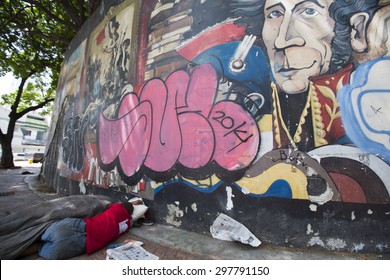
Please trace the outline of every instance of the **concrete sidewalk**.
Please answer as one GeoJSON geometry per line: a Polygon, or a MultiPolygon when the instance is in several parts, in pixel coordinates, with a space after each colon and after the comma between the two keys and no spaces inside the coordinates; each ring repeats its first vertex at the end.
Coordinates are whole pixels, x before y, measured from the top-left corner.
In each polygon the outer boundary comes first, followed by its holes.
{"type": "MultiPolygon", "coordinates": [[[[390,259],[390,255],[333,252],[315,248],[303,249],[297,249],[278,247],[274,247],[266,244],[262,244],[256,248],[236,242],[231,242],[214,239],[209,235],[204,235],[186,231],[170,226],[155,224],[151,226],[142,226],[138,228],[133,228],[115,241],[114,244],[124,244],[133,240],[142,241],[144,249],[164,260],[285,260],[361,260],[368,259],[372,260],[385,259],[390,259]]],[[[58,195],[37,180],[39,172],[39,166],[26,166],[19,169],[5,170],[0,170],[0,217],[4,216],[24,206],[35,204],[46,200],[50,200],[59,197],[58,195]]],[[[106,248],[90,255],[84,254],[72,259],[87,260],[102,260],[106,259],[106,248]]],[[[32,260],[41,259],[37,254],[24,258],[32,260]]]]}

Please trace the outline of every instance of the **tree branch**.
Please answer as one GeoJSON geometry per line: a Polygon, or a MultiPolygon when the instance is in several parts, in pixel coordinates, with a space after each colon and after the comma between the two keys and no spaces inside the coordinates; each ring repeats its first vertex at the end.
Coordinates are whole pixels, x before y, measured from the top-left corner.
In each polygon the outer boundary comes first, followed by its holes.
{"type": "Polygon", "coordinates": [[[32,35],[36,35],[40,37],[43,37],[49,40],[54,42],[58,42],[58,41],[63,43],[67,45],[70,43],[68,42],[72,39],[63,38],[65,37],[55,36],[51,36],[44,33],[39,30],[32,30],[28,32],[32,35]]]}
{"type": "Polygon", "coordinates": [[[83,17],[79,12],[71,3],[69,0],[55,0],[61,4],[75,23],[78,28],[82,28],[81,27],[84,22],[83,17]]]}
{"type": "MultiPolygon", "coordinates": [[[[10,119],[11,119],[17,116],[17,109],[19,105],[21,98],[23,92],[24,86],[26,82],[29,77],[22,77],[21,80],[20,85],[19,83],[18,91],[13,104],[11,106],[11,111],[9,115],[10,119]]],[[[18,119],[17,117],[16,119],[18,119]]]]}
{"type": "Polygon", "coordinates": [[[18,119],[24,115],[28,113],[44,107],[44,106],[53,101],[54,101],[54,98],[46,98],[45,101],[37,105],[29,107],[22,111],[18,113],[17,112],[18,119]]]}
{"type": "Polygon", "coordinates": [[[34,0],[25,0],[25,2],[32,4],[30,5],[34,5],[37,7],[50,17],[52,19],[56,21],[57,22],[62,24],[70,29],[75,30],[77,31],[79,27],[77,21],[74,21],[73,17],[70,13],[70,15],[73,20],[73,22],[70,22],[62,19],[56,15],[52,13],[51,14],[50,8],[47,8],[39,2],[34,0]]]}

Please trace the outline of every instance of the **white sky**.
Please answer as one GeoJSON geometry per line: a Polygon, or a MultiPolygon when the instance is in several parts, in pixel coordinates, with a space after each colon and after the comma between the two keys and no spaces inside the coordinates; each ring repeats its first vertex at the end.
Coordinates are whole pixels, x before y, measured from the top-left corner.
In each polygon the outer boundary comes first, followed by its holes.
{"type": "Polygon", "coordinates": [[[12,73],[8,73],[4,76],[1,76],[0,79],[0,95],[6,94],[17,89],[19,85],[19,84],[18,80],[13,77],[12,73]]]}

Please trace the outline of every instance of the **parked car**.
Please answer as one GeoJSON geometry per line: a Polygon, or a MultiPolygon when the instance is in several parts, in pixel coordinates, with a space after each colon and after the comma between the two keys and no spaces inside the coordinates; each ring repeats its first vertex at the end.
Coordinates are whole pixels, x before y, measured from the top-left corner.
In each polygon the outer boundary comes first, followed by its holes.
{"type": "Polygon", "coordinates": [[[13,153],[13,157],[14,161],[25,161],[29,159],[27,154],[25,153],[13,153]]]}
{"type": "Polygon", "coordinates": [[[32,162],[35,163],[42,163],[44,158],[44,153],[34,153],[33,156],[32,162]]]}

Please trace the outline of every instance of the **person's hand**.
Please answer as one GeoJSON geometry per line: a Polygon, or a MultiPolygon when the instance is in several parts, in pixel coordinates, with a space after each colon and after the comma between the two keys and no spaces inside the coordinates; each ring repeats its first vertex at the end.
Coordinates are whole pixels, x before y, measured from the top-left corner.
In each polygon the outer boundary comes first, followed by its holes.
{"type": "Polygon", "coordinates": [[[134,205],[141,205],[144,203],[140,200],[138,200],[130,202],[134,205]]]}
{"type": "Polygon", "coordinates": [[[134,205],[142,205],[144,204],[142,198],[141,198],[137,197],[139,198],[134,198],[128,201],[134,205]]]}

